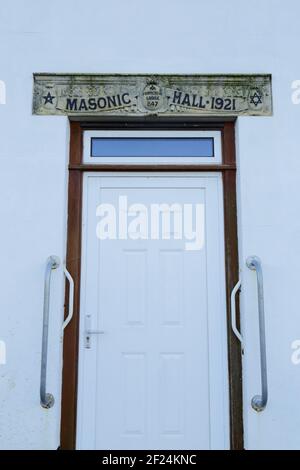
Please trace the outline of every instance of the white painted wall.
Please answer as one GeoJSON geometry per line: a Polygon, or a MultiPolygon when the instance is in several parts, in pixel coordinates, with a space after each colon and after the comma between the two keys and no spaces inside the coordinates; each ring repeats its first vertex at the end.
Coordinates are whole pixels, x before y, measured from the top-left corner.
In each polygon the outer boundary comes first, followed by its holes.
{"type": "Polygon", "coordinates": [[[62,319],[63,291],[62,270],[53,273],[53,294],[52,298],[48,388],[56,397],[56,406],[47,412],[39,406],[39,383],[44,265],[48,255],[56,254],[63,258],[65,251],[67,160],[69,138],[67,118],[61,117],[39,117],[31,115],[32,87],[32,72],[39,72],[242,73],[264,72],[273,74],[274,118],[239,118],[237,129],[239,175],[238,184],[240,260],[243,271],[242,311],[246,350],[244,360],[245,438],[248,449],[277,448],[300,448],[300,408],[299,404],[300,368],[291,363],[291,342],[300,337],[299,243],[300,239],[300,173],[299,140],[300,107],[291,103],[291,81],[300,78],[299,59],[300,3],[296,0],[247,0],[211,0],[207,3],[196,0],[109,0],[51,0],[11,0],[0,4],[0,80],[5,80],[7,96],[6,105],[0,104],[0,204],[1,210],[0,339],[7,342],[7,365],[0,365],[0,448],[44,449],[57,447],[59,443],[60,387],[61,369],[59,332],[62,319]],[[259,391],[258,342],[255,275],[243,267],[248,254],[257,254],[262,258],[264,270],[270,400],[266,411],[258,416],[250,407],[251,396],[259,391]]]}

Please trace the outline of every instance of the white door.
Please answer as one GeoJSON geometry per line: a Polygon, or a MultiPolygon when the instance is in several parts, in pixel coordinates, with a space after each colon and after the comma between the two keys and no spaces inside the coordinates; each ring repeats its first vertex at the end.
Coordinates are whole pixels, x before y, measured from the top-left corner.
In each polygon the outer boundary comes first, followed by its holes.
{"type": "Polygon", "coordinates": [[[77,432],[77,449],[225,449],[229,447],[229,413],[226,323],[222,179],[220,173],[124,173],[87,173],[84,182],[80,340],[77,432]],[[163,214],[174,204],[169,220],[163,216],[155,219],[157,207],[164,203],[163,214]],[[114,207],[115,225],[111,221],[114,207]],[[183,230],[180,234],[180,220],[183,230]],[[86,330],[95,331],[89,335],[86,330]]]}

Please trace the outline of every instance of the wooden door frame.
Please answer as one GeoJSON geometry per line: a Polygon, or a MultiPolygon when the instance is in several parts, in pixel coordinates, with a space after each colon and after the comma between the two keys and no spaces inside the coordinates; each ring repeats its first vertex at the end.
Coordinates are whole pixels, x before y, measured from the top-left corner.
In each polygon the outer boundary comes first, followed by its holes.
{"type": "MultiPolygon", "coordinates": [[[[76,449],[76,443],[78,360],[79,337],[80,293],[81,258],[82,212],[83,172],[88,171],[167,171],[217,171],[222,173],[223,181],[224,207],[225,253],[226,287],[229,383],[230,405],[230,442],[232,450],[243,450],[242,362],[241,357],[241,345],[231,330],[230,311],[230,298],[231,292],[239,277],[237,226],[236,181],[235,121],[217,122],[186,121],[168,120],[141,120],[137,121],[86,122],[70,121],[70,149],[68,199],[67,244],[66,265],[74,280],[74,316],[64,333],[63,354],[61,428],[61,449],[76,449]],[[155,164],[146,166],[140,165],[119,164],[111,165],[88,165],[83,163],[83,131],[98,129],[143,130],[147,129],[156,130],[220,130],[222,135],[222,163],[218,165],[159,165],[155,164]]],[[[65,315],[69,297],[68,286],[66,283],[65,306],[65,315]]],[[[240,315],[238,307],[237,315],[238,323],[240,315]]]]}

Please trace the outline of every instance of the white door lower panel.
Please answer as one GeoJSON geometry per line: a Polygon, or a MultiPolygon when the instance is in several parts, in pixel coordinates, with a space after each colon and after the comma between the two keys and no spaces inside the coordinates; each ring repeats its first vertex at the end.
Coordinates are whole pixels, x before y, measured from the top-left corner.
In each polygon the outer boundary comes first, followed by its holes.
{"type": "Polygon", "coordinates": [[[220,174],[144,173],[108,174],[85,174],[84,187],[80,330],[77,435],[77,449],[225,449],[229,447],[229,413],[226,323],[222,182],[220,174]],[[95,235],[98,221],[96,210],[100,203],[113,204],[117,209],[120,196],[126,197],[129,205],[139,203],[150,209],[150,204],[201,204],[205,207],[204,244],[201,249],[192,251],[186,249],[187,239],[174,239],[174,231],[171,226],[169,239],[126,239],[123,232],[123,238],[101,240],[95,235]],[[91,329],[102,330],[104,334],[90,335],[90,349],[85,346],[85,317],[91,315],[91,329]]]}

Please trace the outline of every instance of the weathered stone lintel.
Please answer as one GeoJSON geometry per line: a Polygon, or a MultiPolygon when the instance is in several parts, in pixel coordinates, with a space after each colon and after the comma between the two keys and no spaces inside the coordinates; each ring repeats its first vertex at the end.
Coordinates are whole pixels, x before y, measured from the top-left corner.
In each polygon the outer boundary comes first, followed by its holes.
{"type": "Polygon", "coordinates": [[[272,116],[272,96],[271,75],[115,75],[81,74],[34,74],[33,113],[39,115],[102,116],[143,116],[147,115],[170,116],[238,116],[242,115],[259,116],[272,116]]]}

